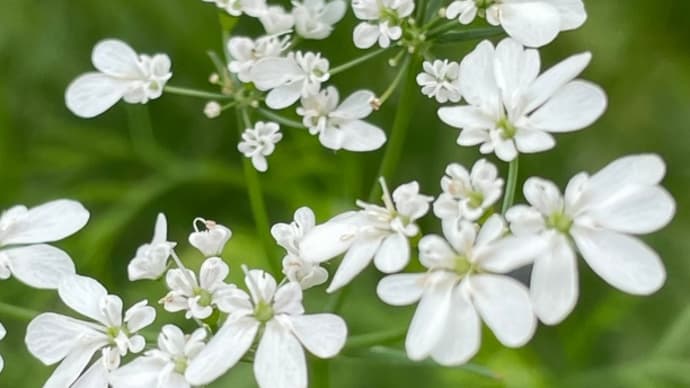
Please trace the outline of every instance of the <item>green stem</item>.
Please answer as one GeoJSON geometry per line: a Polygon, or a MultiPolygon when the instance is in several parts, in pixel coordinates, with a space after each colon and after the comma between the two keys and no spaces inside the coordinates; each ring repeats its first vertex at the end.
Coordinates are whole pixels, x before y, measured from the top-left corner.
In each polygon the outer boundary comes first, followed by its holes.
{"type": "MultiPolygon", "coordinates": [[[[277,261],[271,259],[271,253],[273,249],[273,241],[270,235],[270,227],[265,202],[262,191],[258,174],[248,158],[243,158],[243,167],[251,209],[259,238],[263,246],[266,260],[271,270],[275,274],[281,272],[277,261]]],[[[244,128],[251,128],[252,124],[247,110],[243,109],[237,109],[238,123],[238,130],[240,137],[243,132],[244,128]]]]}
{"type": "MultiPolygon", "coordinates": [[[[410,58],[408,55],[400,68],[398,73],[391,84],[378,98],[378,103],[380,106],[384,104],[386,100],[390,97],[397,88],[407,72],[408,67],[410,62],[410,58]]],[[[397,62],[397,59],[394,60],[397,62]]]]}
{"type": "Polygon", "coordinates": [[[274,121],[285,126],[293,128],[298,128],[302,129],[306,128],[302,123],[297,121],[286,118],[267,109],[263,108],[256,108],[257,112],[266,118],[274,121]]]}
{"type": "Polygon", "coordinates": [[[174,94],[191,97],[201,98],[208,99],[231,99],[234,97],[227,95],[217,93],[202,91],[194,89],[166,85],[164,88],[164,92],[174,94]]]}
{"type": "Polygon", "coordinates": [[[343,64],[337,66],[330,69],[329,73],[331,77],[346,70],[365,62],[383,53],[389,49],[396,46],[389,46],[389,47],[377,49],[352,60],[343,64]]]}
{"type": "Polygon", "coordinates": [[[417,95],[416,73],[418,66],[421,61],[421,57],[415,56],[411,60],[407,60],[404,65],[401,78],[405,79],[402,88],[400,98],[396,107],[396,113],[386,148],[378,173],[377,178],[370,192],[369,201],[373,202],[380,197],[381,191],[378,183],[381,176],[388,181],[391,181],[390,177],[398,164],[402,153],[408,128],[414,111],[414,106],[417,95]]]}
{"type": "Polygon", "coordinates": [[[517,183],[519,163],[518,160],[518,155],[510,162],[509,166],[508,179],[505,191],[503,204],[502,207],[502,214],[506,215],[505,214],[509,208],[513,205],[517,183]]]}
{"type": "Polygon", "coordinates": [[[349,337],[345,346],[345,351],[369,347],[376,345],[380,345],[400,340],[406,336],[407,328],[395,329],[359,335],[349,337]]]}
{"type": "Polygon", "coordinates": [[[432,29],[428,32],[427,37],[430,40],[441,34],[445,32],[461,26],[459,22],[457,20],[453,19],[432,29]]]}
{"type": "Polygon", "coordinates": [[[0,315],[4,317],[10,317],[20,321],[28,321],[32,320],[35,316],[39,315],[39,312],[28,309],[21,307],[8,304],[0,302],[0,315]]]}
{"type": "Polygon", "coordinates": [[[505,33],[503,29],[499,27],[488,27],[486,28],[482,28],[470,29],[462,31],[451,31],[436,37],[435,43],[439,44],[463,42],[490,38],[492,37],[504,35],[505,33]]]}

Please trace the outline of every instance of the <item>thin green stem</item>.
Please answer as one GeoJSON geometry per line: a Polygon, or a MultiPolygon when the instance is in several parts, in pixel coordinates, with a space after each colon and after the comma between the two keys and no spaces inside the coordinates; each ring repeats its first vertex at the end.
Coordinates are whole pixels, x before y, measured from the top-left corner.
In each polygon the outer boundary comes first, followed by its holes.
{"type": "Polygon", "coordinates": [[[384,155],[378,172],[377,179],[370,192],[369,201],[373,202],[380,197],[381,191],[378,180],[381,176],[389,182],[393,172],[398,165],[404,145],[408,129],[414,110],[414,106],[417,95],[416,72],[418,66],[421,61],[421,57],[415,56],[411,59],[407,59],[403,67],[400,78],[405,80],[402,86],[400,98],[396,107],[396,113],[384,155]]]}
{"type": "Polygon", "coordinates": [[[378,98],[378,104],[381,105],[389,98],[398,87],[403,78],[404,78],[410,63],[410,57],[406,56],[401,67],[400,68],[398,73],[391,84],[378,98]]]}
{"type": "Polygon", "coordinates": [[[28,309],[21,307],[0,302],[0,314],[4,317],[8,317],[13,318],[20,321],[29,321],[39,314],[39,312],[28,309]]]}
{"type": "Polygon", "coordinates": [[[376,345],[382,345],[388,343],[397,341],[405,337],[408,328],[403,328],[401,329],[395,329],[352,336],[349,337],[345,346],[345,351],[369,347],[376,345]]]}
{"type": "Polygon", "coordinates": [[[266,118],[274,121],[285,126],[293,128],[302,128],[300,129],[306,128],[302,123],[294,120],[289,119],[271,111],[267,109],[263,108],[256,108],[257,112],[266,118]]]}
{"type": "Polygon", "coordinates": [[[164,92],[174,94],[185,96],[192,97],[207,99],[231,99],[234,97],[218,93],[209,92],[188,88],[166,85],[164,88],[164,92]]]}
{"type": "MultiPolygon", "coordinates": [[[[258,174],[248,158],[243,158],[243,167],[251,209],[255,223],[257,234],[263,246],[266,260],[272,272],[276,274],[280,272],[278,265],[278,261],[271,259],[271,253],[273,249],[273,242],[270,235],[270,228],[268,215],[264,198],[258,174]]],[[[237,109],[238,123],[238,131],[241,136],[244,128],[251,128],[252,124],[247,109],[237,109]]]]}
{"type": "Polygon", "coordinates": [[[518,156],[516,156],[509,164],[508,180],[506,186],[502,208],[502,214],[506,215],[505,214],[509,208],[513,205],[517,183],[519,163],[518,160],[518,156]]]}
{"type": "Polygon", "coordinates": [[[356,66],[369,60],[387,51],[396,46],[391,46],[384,48],[380,48],[376,50],[372,51],[350,61],[337,66],[330,69],[329,73],[331,77],[332,76],[342,72],[356,66]]]}
{"type": "Polygon", "coordinates": [[[459,22],[454,19],[439,25],[433,28],[428,32],[427,37],[430,40],[441,34],[445,32],[461,26],[459,22]]]}
{"type": "Polygon", "coordinates": [[[492,37],[504,35],[505,33],[503,29],[499,27],[488,27],[486,28],[479,28],[460,31],[452,31],[439,35],[435,39],[435,43],[440,44],[463,42],[490,38],[492,37]]]}

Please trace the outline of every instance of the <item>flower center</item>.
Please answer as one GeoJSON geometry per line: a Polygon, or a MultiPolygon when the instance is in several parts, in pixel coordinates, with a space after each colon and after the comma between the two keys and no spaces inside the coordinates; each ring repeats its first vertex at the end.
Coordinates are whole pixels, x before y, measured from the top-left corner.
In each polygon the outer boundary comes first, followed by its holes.
{"type": "Polygon", "coordinates": [[[174,371],[179,374],[183,375],[184,374],[186,370],[188,365],[187,358],[182,356],[181,356],[174,358],[174,371]]]}
{"type": "Polygon", "coordinates": [[[568,234],[573,222],[571,218],[562,212],[555,212],[548,216],[546,222],[547,226],[560,232],[564,234],[568,234]]]}
{"type": "Polygon", "coordinates": [[[193,289],[193,291],[194,295],[199,297],[198,301],[197,303],[201,306],[205,307],[211,305],[213,299],[211,293],[206,290],[199,287],[193,289]]]}
{"type": "Polygon", "coordinates": [[[473,264],[470,262],[466,256],[456,256],[454,260],[454,265],[453,269],[458,275],[462,276],[466,275],[474,270],[473,264]]]}
{"type": "Polygon", "coordinates": [[[272,306],[268,303],[262,300],[256,304],[254,311],[254,315],[257,320],[263,323],[268,321],[273,318],[274,312],[272,306]]]}
{"type": "Polygon", "coordinates": [[[517,130],[509,120],[505,118],[503,118],[498,121],[497,126],[497,127],[501,129],[501,136],[505,139],[510,139],[514,137],[517,131],[517,130]]]}
{"type": "Polygon", "coordinates": [[[471,191],[468,195],[468,202],[471,208],[480,208],[484,200],[484,196],[481,192],[471,191]]]}

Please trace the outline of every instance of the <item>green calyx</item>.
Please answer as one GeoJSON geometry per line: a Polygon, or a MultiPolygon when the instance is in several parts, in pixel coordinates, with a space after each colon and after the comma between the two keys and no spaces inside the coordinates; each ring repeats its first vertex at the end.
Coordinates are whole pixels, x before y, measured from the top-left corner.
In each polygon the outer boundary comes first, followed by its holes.
{"type": "Polygon", "coordinates": [[[571,218],[565,214],[561,212],[554,212],[547,218],[546,222],[547,226],[560,232],[564,234],[568,234],[573,222],[571,218]]]}
{"type": "Polygon", "coordinates": [[[195,288],[193,291],[195,296],[199,296],[198,304],[203,307],[210,306],[212,302],[212,295],[208,291],[201,288],[195,288]]]}
{"type": "Polygon", "coordinates": [[[501,136],[505,139],[509,139],[513,138],[516,134],[517,130],[509,120],[505,118],[503,118],[497,122],[497,127],[502,129],[501,130],[501,136]]]}
{"type": "Polygon", "coordinates": [[[262,300],[255,306],[254,313],[255,318],[259,321],[263,323],[268,321],[273,318],[274,312],[272,306],[268,303],[262,300]]]}
{"type": "Polygon", "coordinates": [[[188,364],[187,358],[181,356],[174,359],[174,371],[179,374],[183,375],[185,372],[187,368],[188,364]]]}

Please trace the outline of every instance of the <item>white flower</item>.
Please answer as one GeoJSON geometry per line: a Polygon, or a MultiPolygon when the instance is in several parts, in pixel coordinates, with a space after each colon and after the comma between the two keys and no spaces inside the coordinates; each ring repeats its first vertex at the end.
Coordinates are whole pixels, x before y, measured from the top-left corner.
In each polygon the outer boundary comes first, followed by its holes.
{"type": "Polygon", "coordinates": [[[79,202],[62,199],[49,202],[29,209],[21,205],[15,206],[3,212],[0,216],[0,279],[6,279],[13,275],[22,282],[32,287],[44,289],[55,289],[63,277],[74,274],[76,270],[71,259],[64,251],[49,245],[43,244],[63,239],[79,231],[87,222],[89,218],[89,213],[79,202]]]}
{"type": "Polygon", "coordinates": [[[255,16],[258,18],[267,34],[271,35],[278,34],[282,34],[290,31],[294,27],[295,21],[294,16],[286,11],[282,6],[272,5],[264,8],[257,12],[255,16]]]}
{"type": "Polygon", "coordinates": [[[225,245],[232,236],[232,232],[230,229],[211,220],[207,220],[199,217],[194,220],[193,225],[195,231],[191,233],[188,239],[190,244],[196,248],[207,257],[220,255],[223,251],[225,245]],[[198,223],[203,224],[205,230],[199,230],[198,223]]]}
{"type": "Polygon", "coordinates": [[[446,60],[435,60],[433,63],[429,61],[424,61],[423,66],[424,72],[419,73],[416,78],[418,85],[422,86],[422,93],[431,98],[435,98],[440,103],[452,102],[457,103],[461,100],[459,70],[459,63],[446,60]]]}
{"type": "Polygon", "coordinates": [[[379,46],[384,48],[389,47],[391,42],[400,39],[403,31],[401,27],[402,20],[412,14],[415,5],[412,0],[352,0],[352,7],[356,17],[363,21],[354,28],[353,35],[353,39],[356,47],[361,48],[369,48],[378,42],[379,46]]]}
{"type": "Polygon", "coordinates": [[[194,272],[187,269],[172,269],[167,272],[166,277],[167,286],[171,291],[159,302],[164,304],[164,309],[170,312],[186,311],[185,315],[186,319],[206,319],[213,313],[214,307],[224,312],[228,312],[231,307],[231,300],[238,291],[236,286],[224,282],[229,273],[229,267],[219,257],[211,257],[202,263],[198,282],[194,272]]]}
{"type": "Polygon", "coordinates": [[[564,197],[553,183],[539,178],[530,178],[524,184],[524,195],[531,206],[519,205],[510,209],[506,215],[516,236],[539,236],[548,246],[536,259],[531,276],[531,295],[537,315],[546,324],[558,324],[573,310],[578,298],[578,275],[575,248],[594,272],[615,288],[630,294],[645,295],[653,293],[663,285],[666,275],[660,257],[644,243],[631,235],[646,234],[657,230],[669,223],[675,212],[675,202],[668,192],[658,185],[665,173],[665,164],[657,155],[646,154],[623,157],[611,163],[591,177],[582,172],[569,180],[564,197]]]}
{"type": "Polygon", "coordinates": [[[191,384],[184,377],[187,366],[205,346],[204,340],[206,336],[206,329],[199,328],[190,335],[186,335],[178,327],[168,324],[163,327],[158,338],[158,349],[150,350],[130,363],[110,373],[110,382],[113,388],[190,388],[191,384]]]}
{"type": "Polygon", "coordinates": [[[376,97],[371,91],[361,90],[353,93],[338,106],[339,94],[335,87],[331,86],[317,93],[301,97],[302,106],[297,109],[297,113],[303,117],[303,123],[312,135],[319,135],[319,140],[325,147],[335,150],[344,149],[350,151],[371,151],[379,148],[386,142],[386,135],[380,128],[361,120],[369,115],[372,111],[371,101],[376,97]]]}
{"type": "Polygon", "coordinates": [[[547,44],[554,40],[560,31],[572,30],[581,26],[588,19],[582,0],[457,0],[450,4],[445,12],[448,19],[458,18],[461,24],[470,24],[478,14],[486,19],[492,25],[501,25],[510,36],[526,46],[539,47],[547,44]]]}
{"type": "Polygon", "coordinates": [[[43,313],[34,318],[28,326],[25,340],[30,353],[48,366],[61,362],[43,387],[48,388],[78,387],[83,388],[107,387],[107,373],[119,366],[120,358],[129,352],[137,353],[143,350],[145,345],[145,338],[135,333],[153,322],[155,318],[155,310],[142,301],[133,306],[122,315],[123,301],[117,296],[108,294],[105,288],[94,279],[75,275],[63,279],[58,288],[58,293],[63,302],[73,310],[96,322],[89,322],[54,313],[43,313]],[[83,375],[81,374],[98,351],[102,353],[83,375]]]}
{"type": "Polygon", "coordinates": [[[261,37],[255,40],[245,37],[234,37],[228,40],[227,46],[230,55],[232,59],[228,66],[229,72],[237,74],[240,81],[247,83],[252,81],[250,74],[251,69],[257,61],[263,58],[279,58],[289,45],[290,40],[289,36],[282,36],[270,35],[261,37]]]}
{"type": "Polygon", "coordinates": [[[555,141],[549,133],[558,133],[579,130],[591,124],[605,111],[607,97],[601,88],[584,80],[573,80],[589,63],[592,54],[583,53],[569,58],[539,75],[540,62],[539,53],[534,49],[525,49],[513,39],[505,38],[495,49],[490,41],[482,41],[477,48],[463,59],[460,66],[460,77],[463,83],[462,94],[469,105],[439,108],[438,114],[442,121],[461,130],[457,141],[459,145],[470,146],[481,144],[480,151],[485,154],[493,152],[502,160],[511,161],[520,153],[535,153],[553,148],[555,141]]]}
{"type": "MultiPolygon", "coordinates": [[[[4,326],[0,322],[0,340],[4,339],[4,338],[6,334],[6,330],[4,326]]],[[[4,368],[4,361],[1,355],[0,356],[0,371],[1,373],[4,368]]]]}
{"type": "Polygon", "coordinates": [[[167,221],[164,213],[159,213],[157,217],[152,241],[148,244],[144,244],[137,249],[135,257],[131,260],[128,266],[128,276],[130,281],[146,279],[156,280],[167,270],[167,262],[172,253],[172,249],[175,247],[176,243],[167,241],[167,221]]]}
{"type": "Polygon", "coordinates": [[[205,106],[203,110],[204,115],[208,118],[211,119],[219,117],[222,111],[222,108],[220,104],[216,101],[209,101],[205,106]]]}
{"type": "Polygon", "coordinates": [[[245,293],[235,300],[235,307],[224,324],[197,357],[190,362],[185,375],[188,381],[195,385],[207,384],[219,377],[240,360],[254,342],[258,332],[262,332],[254,358],[254,374],[260,388],[307,388],[307,373],[305,356],[303,347],[319,358],[330,358],[336,356],[344,346],[347,335],[347,328],[343,319],[334,314],[319,314],[305,315],[302,303],[302,290],[296,282],[289,282],[279,287],[271,275],[261,270],[248,271],[245,282],[252,297],[245,293]]]}
{"type": "Polygon", "coordinates": [[[392,199],[382,179],[384,207],[379,206],[360,201],[356,202],[363,210],[343,214],[315,227],[303,238],[300,248],[302,258],[314,262],[326,261],[347,251],[326,292],[333,292],[348,283],[373,260],[376,267],[382,272],[389,273],[401,271],[409,262],[410,253],[409,238],[419,234],[419,227],[415,224],[416,220],[424,216],[428,211],[433,197],[419,194],[419,186],[416,181],[401,185],[393,193],[392,199]]]}
{"type": "Polygon", "coordinates": [[[501,196],[503,184],[503,180],[498,175],[497,167],[485,159],[481,159],[474,164],[470,173],[462,166],[456,163],[448,165],[445,171],[446,175],[441,180],[441,187],[443,192],[434,203],[434,213],[439,219],[456,221],[460,219],[475,221],[481,217],[501,196]]]}
{"type": "Polygon", "coordinates": [[[121,99],[129,103],[145,103],[161,96],[165,83],[172,77],[170,58],[164,54],[157,54],[152,57],[145,55],[139,55],[127,44],[119,40],[109,39],[100,42],[93,48],[92,61],[98,72],[90,72],[82,75],[76,79],[68,86],[65,96],[66,105],[77,116],[88,118],[94,117],[106,111],[121,99]]]}
{"type": "Polygon", "coordinates": [[[282,262],[283,267],[282,271],[290,281],[299,283],[303,290],[325,283],[328,278],[328,272],[317,263],[306,261],[300,257],[300,243],[302,239],[315,225],[315,217],[313,211],[307,207],[301,207],[295,211],[293,223],[288,224],[284,223],[276,223],[271,229],[271,234],[279,245],[286,249],[287,253],[282,262]]]}
{"type": "Polygon", "coordinates": [[[260,11],[266,8],[265,0],[201,0],[205,2],[214,3],[216,6],[224,10],[229,14],[233,16],[240,16],[244,13],[250,16],[256,17],[260,11]]]}
{"type": "Polygon", "coordinates": [[[238,149],[246,157],[251,159],[253,165],[258,171],[265,172],[268,168],[266,157],[273,153],[275,146],[283,137],[278,124],[273,122],[265,122],[258,121],[253,128],[247,128],[242,135],[242,140],[238,145],[238,149]]]}
{"type": "Polygon", "coordinates": [[[266,105],[274,109],[283,109],[295,103],[301,97],[305,97],[317,93],[320,89],[321,84],[329,79],[329,62],[318,53],[309,52],[305,53],[299,51],[295,53],[289,53],[287,57],[279,58],[263,58],[257,61],[250,69],[250,78],[258,89],[264,91],[271,90],[266,97],[266,105]]]}
{"type": "Polygon", "coordinates": [[[330,35],[333,29],[333,25],[342,19],[346,11],[346,3],[342,0],[335,0],[328,2],[325,0],[305,0],[302,2],[294,1],[292,11],[295,21],[295,29],[297,34],[307,39],[325,39],[330,35]]]}
{"type": "Polygon", "coordinates": [[[384,302],[394,306],[407,305],[420,301],[409,328],[405,344],[408,357],[413,360],[421,360],[429,357],[444,365],[459,365],[470,359],[479,350],[481,339],[481,317],[503,345],[516,348],[527,343],[535,332],[537,321],[532,309],[528,291],[524,285],[505,274],[529,262],[539,247],[534,244],[528,244],[513,237],[501,238],[506,229],[501,216],[493,215],[477,233],[477,226],[466,221],[459,224],[444,224],[444,233],[447,240],[435,235],[425,236],[419,243],[420,261],[429,271],[425,273],[389,275],[381,280],[377,288],[377,293],[384,302]]]}

